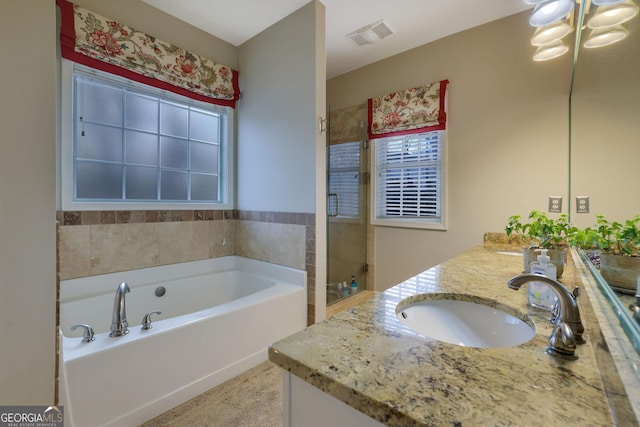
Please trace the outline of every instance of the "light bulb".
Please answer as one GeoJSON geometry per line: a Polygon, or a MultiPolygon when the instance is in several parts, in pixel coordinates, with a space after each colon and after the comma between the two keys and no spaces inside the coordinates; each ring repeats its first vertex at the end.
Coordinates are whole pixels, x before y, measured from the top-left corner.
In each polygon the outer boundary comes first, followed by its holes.
{"type": "Polygon", "coordinates": [[[620,26],[615,27],[595,30],[593,30],[584,44],[584,48],[596,48],[610,45],[617,42],[622,40],[628,36],[628,31],[624,28],[620,26]]]}
{"type": "Polygon", "coordinates": [[[573,0],[547,0],[536,5],[529,20],[530,25],[534,27],[539,27],[548,25],[561,19],[574,9],[575,4],[573,0]]]}
{"type": "Polygon", "coordinates": [[[602,6],[598,8],[593,16],[588,21],[587,26],[592,29],[606,28],[616,26],[628,21],[638,15],[639,9],[634,3],[627,0],[620,3],[608,6],[602,6]]]}
{"type": "Polygon", "coordinates": [[[560,41],[547,45],[539,47],[536,51],[533,57],[534,61],[545,61],[553,59],[558,57],[562,55],[568,51],[569,47],[560,41]]]}
{"type": "Polygon", "coordinates": [[[544,27],[538,27],[530,41],[533,46],[540,46],[552,43],[556,41],[561,39],[571,32],[571,26],[567,22],[563,20],[549,25],[544,27]]]}

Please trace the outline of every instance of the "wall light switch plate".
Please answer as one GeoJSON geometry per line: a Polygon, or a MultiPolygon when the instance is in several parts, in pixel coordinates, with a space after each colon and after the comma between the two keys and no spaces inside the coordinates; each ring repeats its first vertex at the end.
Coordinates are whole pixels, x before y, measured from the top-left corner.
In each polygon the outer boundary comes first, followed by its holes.
{"type": "Polygon", "coordinates": [[[587,196],[577,196],[576,199],[576,212],[579,213],[589,213],[589,197],[587,196]]]}
{"type": "Polygon", "coordinates": [[[556,212],[558,213],[562,211],[562,196],[549,196],[549,204],[548,211],[551,212],[556,212]]]}

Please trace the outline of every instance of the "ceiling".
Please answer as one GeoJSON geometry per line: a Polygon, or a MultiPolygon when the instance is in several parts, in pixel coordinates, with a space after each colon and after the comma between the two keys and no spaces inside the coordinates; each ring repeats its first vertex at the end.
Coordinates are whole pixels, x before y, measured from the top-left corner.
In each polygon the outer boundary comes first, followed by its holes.
{"type": "MultiPolygon", "coordinates": [[[[532,7],[521,0],[320,0],[326,7],[326,33],[327,79],[334,77],[404,51],[464,30],[517,13],[532,7]],[[374,44],[360,46],[345,35],[381,19],[394,33],[374,44]]],[[[309,0],[181,0],[142,0],[147,3],[234,45],[238,46],[309,2],[309,0]]]]}

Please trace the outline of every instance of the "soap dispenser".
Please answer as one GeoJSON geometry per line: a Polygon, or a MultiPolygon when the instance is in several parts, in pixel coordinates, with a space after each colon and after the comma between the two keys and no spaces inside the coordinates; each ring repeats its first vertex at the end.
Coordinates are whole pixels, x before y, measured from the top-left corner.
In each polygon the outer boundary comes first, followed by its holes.
{"type": "MultiPolygon", "coordinates": [[[[557,299],[555,292],[543,282],[537,282],[531,281],[528,286],[528,301],[531,306],[550,311],[552,311],[557,299]]],[[[542,252],[537,257],[537,261],[532,262],[530,265],[530,270],[532,274],[538,274],[546,276],[555,280],[556,278],[556,266],[550,262],[550,258],[547,254],[548,249],[540,249],[535,252],[542,252]]]]}
{"type": "Polygon", "coordinates": [[[358,289],[358,286],[355,280],[355,276],[351,276],[351,285],[350,283],[351,290],[351,294],[353,294],[357,293],[358,289]]]}
{"type": "Polygon", "coordinates": [[[345,297],[349,295],[350,289],[347,284],[345,280],[344,282],[341,282],[340,286],[341,290],[341,293],[342,297],[345,297]]]}

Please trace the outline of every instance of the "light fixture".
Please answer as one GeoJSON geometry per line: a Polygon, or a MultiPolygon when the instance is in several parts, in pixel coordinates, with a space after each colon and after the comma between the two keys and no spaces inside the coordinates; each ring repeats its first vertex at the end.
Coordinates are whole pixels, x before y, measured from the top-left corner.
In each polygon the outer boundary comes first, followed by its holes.
{"type": "Polygon", "coordinates": [[[571,25],[565,20],[561,20],[543,27],[538,27],[531,39],[531,44],[534,46],[541,46],[552,43],[563,38],[572,31],[571,25]]]}
{"type": "Polygon", "coordinates": [[[623,0],[592,0],[592,4],[596,6],[601,6],[610,5],[622,2],[623,0]]]}
{"type": "Polygon", "coordinates": [[[573,10],[575,5],[574,0],[546,0],[546,1],[538,3],[534,8],[533,12],[529,20],[530,25],[534,27],[540,27],[548,25],[561,19],[567,15],[573,10]]]}
{"type": "Polygon", "coordinates": [[[619,3],[611,5],[598,7],[594,15],[587,21],[587,26],[592,29],[598,29],[616,26],[628,21],[638,15],[639,9],[631,0],[625,0],[619,3]]]}
{"type": "Polygon", "coordinates": [[[378,21],[376,22],[365,26],[345,36],[348,37],[359,45],[363,45],[372,44],[394,33],[383,21],[378,21]]]}
{"type": "Polygon", "coordinates": [[[631,20],[640,13],[640,9],[633,0],[521,0],[525,3],[535,5],[529,20],[530,25],[536,28],[530,43],[537,48],[533,58],[536,61],[544,61],[556,58],[567,52],[570,48],[561,41],[576,28],[582,32],[582,36],[585,40],[583,46],[589,49],[611,45],[624,39],[628,36],[628,32],[621,24],[631,20]],[[592,30],[588,34],[584,31],[587,27],[592,30]],[[580,7],[575,7],[576,2],[580,7]]]}
{"type": "Polygon", "coordinates": [[[546,45],[538,47],[533,57],[534,61],[545,61],[553,59],[558,57],[562,55],[568,51],[569,47],[560,41],[556,41],[556,42],[546,45]]]}
{"type": "Polygon", "coordinates": [[[608,28],[592,30],[588,38],[583,45],[586,48],[596,48],[610,45],[625,39],[628,35],[628,31],[622,25],[608,28]]]}

